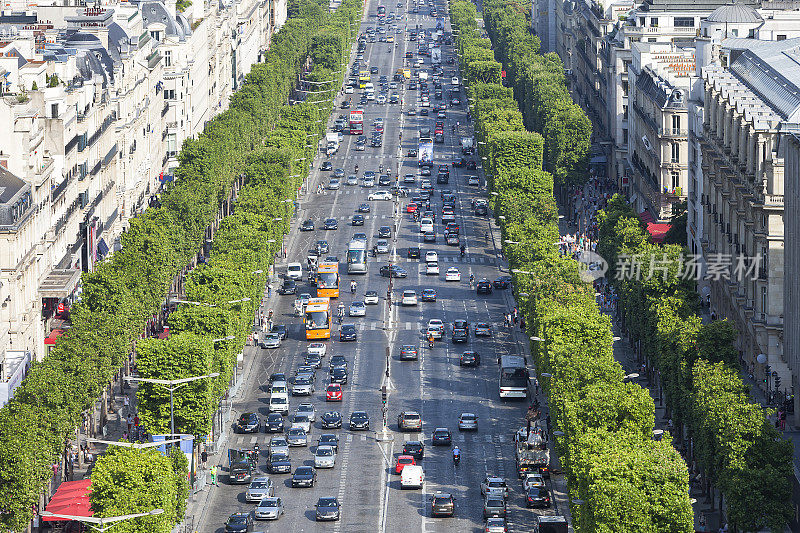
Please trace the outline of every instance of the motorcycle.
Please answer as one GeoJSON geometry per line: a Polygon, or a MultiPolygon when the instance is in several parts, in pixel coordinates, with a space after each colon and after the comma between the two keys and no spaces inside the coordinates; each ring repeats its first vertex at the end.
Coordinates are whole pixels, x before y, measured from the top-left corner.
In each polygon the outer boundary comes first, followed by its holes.
{"type": "Polygon", "coordinates": [[[457,466],[460,462],[460,451],[457,449],[453,451],[453,460],[455,465],[457,466]]]}

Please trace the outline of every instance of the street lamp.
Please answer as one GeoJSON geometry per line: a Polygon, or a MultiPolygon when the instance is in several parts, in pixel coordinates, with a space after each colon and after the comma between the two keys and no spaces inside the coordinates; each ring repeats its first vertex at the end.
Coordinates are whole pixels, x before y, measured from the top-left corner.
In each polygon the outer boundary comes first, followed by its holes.
{"type": "Polygon", "coordinates": [[[632,373],[625,375],[622,380],[635,379],[641,376],[640,375],[639,373],[632,373]]]}
{"type": "Polygon", "coordinates": [[[652,433],[653,435],[653,439],[657,441],[661,439],[664,433],[664,430],[660,429],[654,429],[652,433]]]}
{"type": "Polygon", "coordinates": [[[157,508],[145,513],[131,514],[104,518],[89,516],[80,516],[49,512],[50,511],[40,511],[39,515],[43,517],[49,517],[62,518],[69,520],[77,521],[90,524],[91,528],[102,533],[108,530],[118,522],[141,517],[158,515],[164,512],[162,508],[157,508]]]}
{"type": "Polygon", "coordinates": [[[218,372],[209,374],[179,379],[169,380],[153,379],[149,378],[125,377],[126,380],[131,381],[150,383],[160,386],[170,392],[170,423],[171,435],[175,436],[174,419],[174,410],[173,395],[174,391],[189,383],[197,380],[219,376],[218,372]]]}
{"type": "Polygon", "coordinates": [[[543,377],[551,378],[554,376],[550,373],[541,373],[542,378],[543,377]]]}
{"type": "Polygon", "coordinates": [[[504,240],[505,243],[510,244],[517,245],[522,244],[521,242],[509,240],[504,240]]]}
{"type": "Polygon", "coordinates": [[[528,271],[517,269],[512,269],[511,272],[513,273],[520,274],[533,275],[534,273],[530,271],[528,271]]]}
{"type": "Polygon", "coordinates": [[[566,435],[563,431],[557,430],[555,431],[554,431],[551,433],[555,436],[561,437],[566,435]]]}
{"type": "Polygon", "coordinates": [[[191,440],[192,436],[187,436],[180,438],[176,438],[160,441],[147,442],[143,443],[138,442],[110,441],[99,439],[87,439],[87,442],[94,443],[104,444],[112,446],[126,447],[136,449],[144,449],[179,442],[185,440],[191,440]]]}

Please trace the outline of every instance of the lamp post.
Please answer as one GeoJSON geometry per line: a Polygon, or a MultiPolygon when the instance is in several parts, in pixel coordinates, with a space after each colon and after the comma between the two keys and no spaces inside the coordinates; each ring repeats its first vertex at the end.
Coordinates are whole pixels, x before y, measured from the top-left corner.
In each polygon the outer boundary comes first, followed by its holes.
{"type": "Polygon", "coordinates": [[[170,423],[171,435],[175,436],[174,419],[174,410],[173,395],[174,391],[191,382],[202,379],[219,376],[219,373],[215,372],[210,374],[179,379],[169,380],[153,379],[149,378],[125,377],[126,380],[131,381],[150,383],[157,385],[169,391],[170,395],[170,423]]]}
{"type": "Polygon", "coordinates": [[[106,531],[113,527],[119,522],[137,518],[162,514],[165,510],[157,508],[145,513],[141,513],[102,518],[90,516],[78,516],[44,511],[38,512],[41,517],[47,517],[63,518],[67,520],[77,521],[82,523],[89,524],[91,528],[101,533],[106,531]]]}

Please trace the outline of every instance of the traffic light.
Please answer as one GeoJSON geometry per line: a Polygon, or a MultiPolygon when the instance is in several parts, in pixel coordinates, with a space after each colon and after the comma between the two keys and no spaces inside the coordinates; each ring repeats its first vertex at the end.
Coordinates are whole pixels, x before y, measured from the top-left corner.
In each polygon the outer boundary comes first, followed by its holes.
{"type": "Polygon", "coordinates": [[[387,387],[384,385],[382,388],[382,404],[385,406],[387,402],[387,395],[388,397],[387,391],[387,387]]]}
{"type": "Polygon", "coordinates": [[[770,374],[771,368],[769,365],[765,365],[764,371],[764,375],[763,382],[766,383],[768,382],[768,378],[770,374]]]}

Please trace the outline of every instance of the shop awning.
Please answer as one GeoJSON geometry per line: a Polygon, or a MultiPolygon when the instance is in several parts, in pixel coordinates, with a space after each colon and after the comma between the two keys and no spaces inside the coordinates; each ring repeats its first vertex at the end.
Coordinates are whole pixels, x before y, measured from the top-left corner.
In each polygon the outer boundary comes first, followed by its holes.
{"type": "MultiPolygon", "coordinates": [[[[91,479],[84,479],[75,481],[65,482],[61,484],[52,498],[46,507],[45,511],[57,514],[76,516],[93,516],[91,509],[91,501],[90,497],[91,493],[91,479]]],[[[67,519],[56,517],[42,517],[42,521],[67,521],[67,519]]]]}
{"type": "Polygon", "coordinates": [[[663,223],[647,223],[647,230],[650,234],[652,236],[652,240],[657,243],[662,243],[664,240],[667,233],[671,229],[671,224],[663,223]]]}
{"type": "Polygon", "coordinates": [[[98,242],[97,249],[100,256],[104,257],[108,254],[109,250],[108,246],[103,238],[101,238],[98,242]]]}
{"type": "Polygon", "coordinates": [[[45,345],[55,345],[57,338],[64,334],[66,331],[62,329],[54,329],[47,337],[44,342],[45,345]]]}
{"type": "Polygon", "coordinates": [[[590,164],[603,164],[607,163],[607,160],[606,156],[601,154],[602,155],[596,155],[592,156],[590,160],[590,164]]]}
{"type": "Polygon", "coordinates": [[[39,286],[39,293],[42,298],[66,298],[71,294],[80,279],[81,273],[81,269],[53,269],[46,277],[39,286]]]}
{"type": "Polygon", "coordinates": [[[654,223],[655,221],[653,217],[647,210],[641,212],[638,216],[639,216],[640,220],[648,224],[650,223],[654,223]]]}

